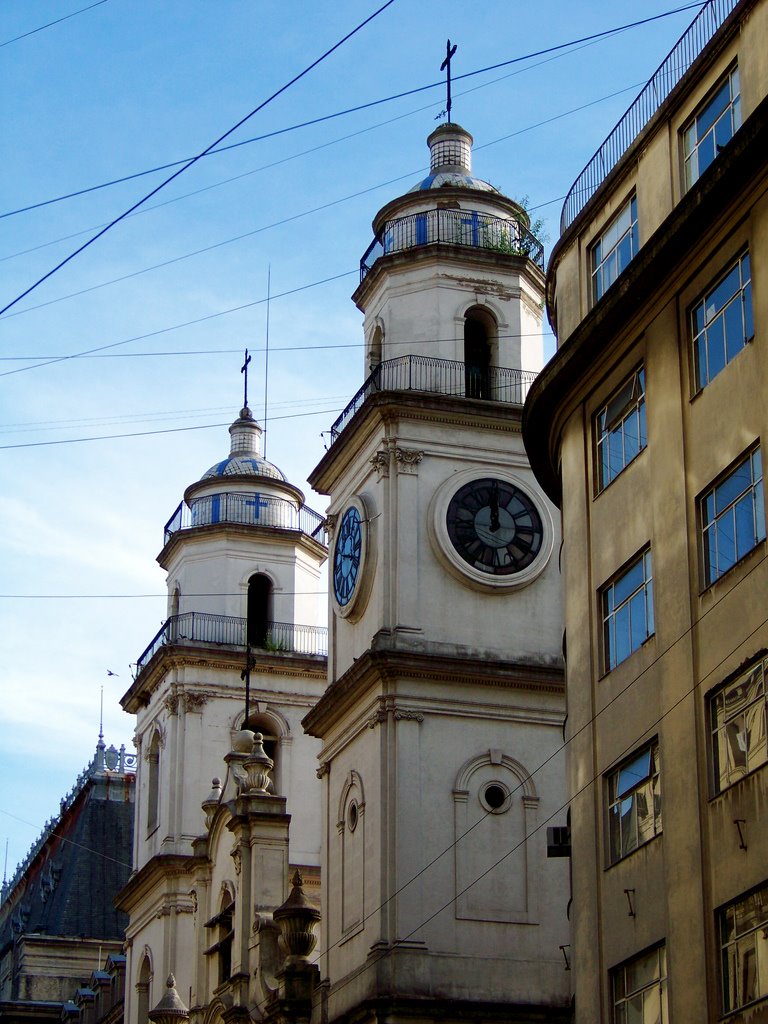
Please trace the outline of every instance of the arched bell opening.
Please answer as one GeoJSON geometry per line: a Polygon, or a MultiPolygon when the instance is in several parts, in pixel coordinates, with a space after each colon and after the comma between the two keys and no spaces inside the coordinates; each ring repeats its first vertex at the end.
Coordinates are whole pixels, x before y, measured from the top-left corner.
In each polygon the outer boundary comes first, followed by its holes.
{"type": "Polygon", "coordinates": [[[148,834],[156,829],[159,823],[159,803],[160,791],[159,784],[160,762],[160,750],[161,742],[159,733],[155,732],[150,743],[148,754],[148,772],[146,825],[148,834]]]}
{"type": "Polygon", "coordinates": [[[497,327],[495,319],[486,311],[474,306],[466,313],[464,323],[464,355],[466,396],[473,398],[491,398],[490,370],[497,343],[497,327]]]}
{"type": "Polygon", "coordinates": [[[272,621],[272,595],[273,589],[272,582],[266,575],[259,573],[253,575],[248,581],[247,610],[247,643],[253,647],[264,647],[267,641],[269,629],[272,621]]]}
{"type": "Polygon", "coordinates": [[[368,374],[372,373],[382,362],[383,350],[383,330],[380,325],[376,325],[370,337],[368,356],[368,374]]]}

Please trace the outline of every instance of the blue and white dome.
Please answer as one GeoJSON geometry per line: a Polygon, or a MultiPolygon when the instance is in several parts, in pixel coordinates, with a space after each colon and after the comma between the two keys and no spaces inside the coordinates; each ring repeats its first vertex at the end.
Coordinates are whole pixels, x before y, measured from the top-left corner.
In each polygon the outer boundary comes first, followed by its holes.
{"type": "Polygon", "coordinates": [[[231,449],[229,457],[215,464],[206,471],[201,478],[201,482],[232,476],[243,476],[266,477],[286,483],[286,478],[281,470],[260,455],[260,443],[262,431],[249,408],[245,407],[240,411],[238,418],[229,428],[231,439],[231,449]]]}
{"type": "Polygon", "coordinates": [[[475,178],[471,173],[471,149],[473,141],[472,135],[457,124],[449,123],[437,128],[427,139],[430,150],[430,174],[411,188],[408,194],[439,189],[445,187],[456,187],[499,194],[498,189],[482,179],[475,178]]]}

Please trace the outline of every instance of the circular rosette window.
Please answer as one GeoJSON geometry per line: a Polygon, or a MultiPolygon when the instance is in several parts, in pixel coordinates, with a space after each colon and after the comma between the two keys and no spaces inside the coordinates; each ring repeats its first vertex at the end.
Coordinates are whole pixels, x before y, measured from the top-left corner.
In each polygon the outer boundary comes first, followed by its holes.
{"type": "Polygon", "coordinates": [[[370,586],[370,517],[361,498],[354,498],[346,506],[337,519],[333,551],[332,574],[332,591],[337,613],[343,617],[359,615],[363,610],[370,586]]]}
{"type": "Polygon", "coordinates": [[[512,474],[504,472],[483,476],[466,470],[447,481],[437,492],[433,505],[430,527],[435,548],[446,567],[465,582],[471,581],[487,589],[502,589],[527,584],[543,570],[551,554],[553,543],[552,519],[542,500],[534,497],[524,482],[512,474]]]}

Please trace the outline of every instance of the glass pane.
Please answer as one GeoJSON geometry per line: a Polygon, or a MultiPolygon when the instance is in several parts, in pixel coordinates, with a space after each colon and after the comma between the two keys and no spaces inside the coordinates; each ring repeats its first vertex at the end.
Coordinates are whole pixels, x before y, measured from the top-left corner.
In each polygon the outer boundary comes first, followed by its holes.
{"type": "Polygon", "coordinates": [[[651,764],[651,749],[647,748],[631,761],[619,769],[618,776],[617,795],[622,796],[650,776],[651,764]]]}
{"type": "Polygon", "coordinates": [[[661,997],[661,991],[659,986],[655,986],[644,994],[644,1013],[643,1020],[644,1024],[662,1024],[661,997]]]}
{"type": "Polygon", "coordinates": [[[624,605],[615,615],[615,653],[614,664],[618,664],[627,658],[631,652],[631,648],[629,645],[629,611],[628,606],[624,605]]]}
{"type": "Polygon", "coordinates": [[[731,97],[730,90],[730,80],[726,80],[707,106],[697,117],[697,121],[698,137],[701,139],[704,134],[709,130],[723,111],[729,106],[731,97]]]}
{"type": "Polygon", "coordinates": [[[768,931],[763,927],[756,932],[755,937],[756,971],[756,998],[768,995],[768,931]]]}
{"type": "Polygon", "coordinates": [[[716,514],[720,514],[724,510],[751,486],[752,482],[751,462],[747,460],[738,466],[715,488],[716,514]]]}
{"type": "Polygon", "coordinates": [[[739,973],[738,982],[740,1005],[752,1001],[757,998],[757,983],[755,937],[754,933],[737,941],[737,953],[739,973]]]}
{"type": "Polygon", "coordinates": [[[711,380],[725,367],[724,323],[721,317],[717,317],[710,324],[706,331],[707,361],[707,379],[711,380]]]}
{"type": "Polygon", "coordinates": [[[637,992],[659,978],[658,952],[654,950],[649,954],[638,958],[626,966],[627,982],[627,992],[637,992]]]}
{"type": "Polygon", "coordinates": [[[639,443],[641,448],[644,448],[647,444],[647,437],[646,416],[644,398],[639,409],[639,443]]]}
{"type": "Polygon", "coordinates": [[[714,134],[710,133],[700,142],[697,152],[699,177],[708,168],[713,161],[715,156],[714,134]]]}
{"type": "Polygon", "coordinates": [[[707,310],[708,318],[711,318],[718,311],[722,309],[732,297],[736,294],[740,287],[740,275],[739,266],[735,265],[706,298],[705,302],[707,310]]]}
{"type": "Polygon", "coordinates": [[[622,433],[619,430],[610,434],[608,442],[610,466],[609,479],[613,479],[623,468],[625,464],[624,449],[622,433]]]}
{"type": "Polygon", "coordinates": [[[754,327],[752,309],[752,293],[751,282],[748,282],[745,286],[742,298],[744,330],[745,341],[754,338],[754,327]]]}
{"type": "Polygon", "coordinates": [[[614,586],[616,604],[619,604],[630,596],[643,583],[643,562],[639,561],[629,568],[621,578],[617,580],[614,586]]]}
{"type": "Polygon", "coordinates": [[[632,258],[631,236],[627,232],[617,246],[617,273],[623,272],[632,258]]]}
{"type": "Polygon", "coordinates": [[[754,504],[751,492],[739,500],[735,508],[736,550],[737,559],[742,557],[754,547],[756,543],[754,521],[754,504]]]}
{"type": "Polygon", "coordinates": [[[627,1024],[644,1024],[643,1007],[643,997],[641,993],[627,1001],[626,1006],[626,1016],[627,1024]]]}
{"type": "Polygon", "coordinates": [[[705,304],[702,302],[695,307],[692,314],[694,332],[697,336],[704,329],[706,321],[705,314],[705,304]]]}
{"type": "Polygon", "coordinates": [[[624,424],[625,459],[628,464],[639,452],[641,447],[640,430],[640,410],[637,410],[628,416],[624,424]]]}
{"type": "Polygon", "coordinates": [[[705,387],[708,382],[709,378],[707,363],[706,340],[706,334],[701,334],[696,341],[694,349],[695,376],[697,387],[701,388],[705,387]]]}
{"type": "Polygon", "coordinates": [[[725,310],[726,361],[730,362],[744,347],[745,339],[745,334],[742,316],[742,304],[741,297],[737,296],[725,310]]]}
{"type": "Polygon", "coordinates": [[[609,820],[610,857],[612,862],[619,860],[623,855],[621,845],[621,830],[620,809],[618,804],[610,808],[609,820]]]}
{"type": "Polygon", "coordinates": [[[717,123],[715,129],[715,137],[716,151],[720,151],[725,147],[732,137],[733,133],[733,126],[732,122],[731,111],[727,111],[720,119],[717,123]]]}
{"type": "Polygon", "coordinates": [[[732,513],[725,513],[718,520],[712,532],[716,534],[717,554],[716,572],[718,576],[735,564],[736,556],[734,521],[732,513]]]}
{"type": "Polygon", "coordinates": [[[684,151],[686,155],[690,155],[694,148],[696,140],[696,122],[694,121],[685,131],[683,137],[684,151]]]}
{"type": "Polygon", "coordinates": [[[660,777],[658,776],[654,779],[652,787],[654,822],[655,833],[662,832],[662,799],[660,785],[660,777]]]}
{"type": "Polygon", "coordinates": [[[647,637],[645,610],[645,595],[644,591],[640,591],[629,601],[630,617],[630,645],[632,651],[637,650],[644,642],[647,637]]]}

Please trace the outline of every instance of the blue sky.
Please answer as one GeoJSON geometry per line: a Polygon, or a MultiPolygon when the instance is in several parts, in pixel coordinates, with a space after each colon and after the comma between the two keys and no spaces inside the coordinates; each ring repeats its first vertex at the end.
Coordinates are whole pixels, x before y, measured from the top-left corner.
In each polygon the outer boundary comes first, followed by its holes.
{"type": "MultiPolygon", "coordinates": [[[[271,272],[268,454],[323,512],[326,499],[312,494],[304,481],[324,450],[321,436],[363,380],[361,316],[350,301],[376,209],[417,181],[429,161],[425,141],[444,105],[444,91],[436,89],[255,142],[200,161],[148,204],[149,208],[117,226],[7,313],[0,325],[0,670],[4,713],[0,722],[0,837],[8,837],[9,875],[96,746],[102,685],[106,742],[130,744],[134,721],[117,704],[131,680],[130,668],[166,615],[164,575],[154,560],[162,545],[162,529],[188,485],[228,452],[227,430],[242,402],[241,352],[252,349],[251,406],[263,420],[266,279],[271,272]]],[[[5,0],[0,11],[0,89],[3,95],[0,212],[4,213],[196,154],[380,6],[358,0],[218,0],[108,0],[55,26],[11,42],[13,38],[88,5],[86,0],[5,0]]],[[[475,135],[474,171],[542,216],[547,253],[557,237],[561,201],[573,180],[696,13],[687,10],[600,41],[454,82],[453,118],[475,135]]],[[[392,6],[232,137],[242,141],[438,81],[447,36],[457,43],[456,76],[670,10],[681,4],[544,0],[538,3],[395,0],[392,6]]],[[[163,179],[158,173],[0,219],[0,307],[13,298],[163,179]]]]}

